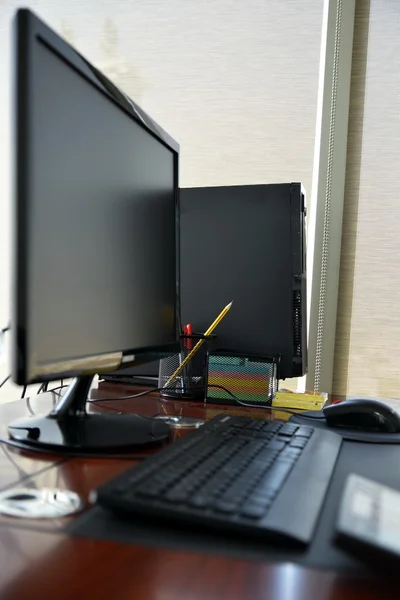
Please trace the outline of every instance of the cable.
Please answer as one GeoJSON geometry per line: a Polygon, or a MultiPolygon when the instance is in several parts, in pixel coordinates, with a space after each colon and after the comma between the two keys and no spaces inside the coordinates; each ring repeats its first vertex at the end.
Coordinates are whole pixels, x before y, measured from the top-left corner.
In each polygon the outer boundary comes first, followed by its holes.
{"type": "Polygon", "coordinates": [[[88,399],[87,401],[91,403],[94,403],[106,401],[116,401],[133,399],[139,397],[140,397],[151,394],[151,393],[160,391],[165,388],[161,387],[158,387],[160,388],[152,388],[148,390],[141,392],[140,393],[128,396],[116,397],[108,398],[104,398],[88,399]]]}
{"type": "Polygon", "coordinates": [[[44,385],[46,384],[42,383],[37,392],[37,396],[38,395],[44,391],[44,385]]]}
{"type": "Polygon", "coordinates": [[[31,477],[31,474],[26,472],[26,471],[19,466],[17,462],[10,454],[8,450],[4,444],[1,449],[6,456],[7,458],[13,465],[18,472],[20,476],[20,481],[27,479],[31,477]]]}
{"type": "Polygon", "coordinates": [[[4,384],[11,378],[11,374],[7,376],[0,384],[0,388],[3,387],[4,384]]]}
{"type": "Polygon", "coordinates": [[[30,414],[33,416],[36,416],[36,414],[33,410],[30,403],[30,397],[26,398],[26,405],[30,414]]]}
{"type": "MultiPolygon", "coordinates": [[[[152,388],[136,394],[127,396],[115,397],[104,398],[88,399],[88,402],[93,403],[101,402],[106,401],[119,401],[132,399],[144,396],[153,393],[161,391],[166,388],[162,387],[152,388]]],[[[228,389],[218,385],[209,385],[207,386],[197,386],[193,388],[183,387],[182,388],[176,387],[173,388],[174,391],[189,391],[193,389],[204,389],[210,387],[215,387],[220,388],[224,390],[236,400],[236,398],[228,389]]]]}
{"type": "MultiPolygon", "coordinates": [[[[180,389],[183,391],[185,390],[207,388],[216,388],[224,390],[238,405],[248,408],[259,408],[269,410],[274,410],[297,416],[300,414],[302,418],[306,418],[314,420],[320,420],[321,417],[306,415],[302,415],[296,410],[292,410],[285,408],[276,407],[268,405],[249,404],[242,401],[227,388],[221,385],[213,384],[206,386],[197,386],[194,388],[173,388],[177,391],[180,389]]],[[[88,402],[95,403],[105,401],[116,401],[132,399],[150,394],[150,393],[160,391],[165,388],[161,387],[162,388],[153,388],[137,394],[128,396],[109,398],[89,399],[88,402]]]]}
{"type": "MultiPolygon", "coordinates": [[[[235,400],[238,405],[243,406],[247,408],[260,408],[268,410],[273,410],[283,412],[288,414],[297,416],[300,414],[298,410],[291,410],[286,408],[282,408],[270,405],[261,405],[254,403],[255,404],[246,403],[241,400],[236,396],[227,388],[223,386],[219,385],[212,385],[207,386],[209,387],[213,387],[217,388],[222,389],[227,393],[228,393],[231,398],[235,400]]],[[[300,415],[304,418],[315,419],[320,419],[320,417],[308,415],[300,415]]]]}
{"type": "Polygon", "coordinates": [[[301,409],[295,410],[290,410],[290,409],[273,406],[265,406],[254,404],[245,403],[240,400],[236,398],[236,401],[239,405],[250,408],[259,408],[287,413],[293,416],[300,416],[303,418],[314,420],[321,420],[320,416],[305,415],[301,413],[301,409]]]}
{"type": "Polygon", "coordinates": [[[66,384],[58,386],[49,390],[48,389],[48,383],[46,382],[47,383],[42,383],[37,392],[37,395],[41,394],[39,393],[53,392],[60,389],[67,387],[69,387],[69,384],[66,384]]]}
{"type": "MultiPolygon", "coordinates": [[[[184,391],[189,391],[190,389],[213,388],[223,389],[236,403],[237,405],[249,408],[260,408],[266,410],[274,410],[286,413],[292,415],[313,420],[320,420],[322,417],[302,414],[297,410],[292,410],[285,408],[276,407],[268,405],[252,404],[246,403],[241,400],[227,388],[221,385],[213,384],[206,386],[197,386],[194,388],[173,388],[177,391],[181,390],[184,391]]],[[[157,388],[152,388],[139,393],[127,396],[115,397],[108,397],[91,399],[87,399],[87,402],[93,404],[101,402],[123,401],[145,396],[157,392],[162,391],[165,387],[161,387],[157,388]]],[[[67,387],[69,385],[62,385],[48,391],[52,392],[67,387]]],[[[1,388],[11,376],[8,376],[0,385],[1,388]]],[[[39,388],[38,394],[39,394],[43,386],[48,384],[42,384],[41,388],[39,388]]],[[[32,410],[30,410],[31,414],[34,414],[32,410]]]]}
{"type": "MultiPolygon", "coordinates": [[[[157,388],[152,388],[136,394],[127,396],[103,398],[90,399],[86,400],[91,403],[94,403],[106,401],[120,401],[132,399],[144,396],[153,393],[161,391],[165,388],[163,387],[159,387],[157,388]]],[[[190,388],[184,387],[180,388],[176,387],[173,388],[174,391],[189,391],[192,389],[204,389],[210,387],[219,387],[230,393],[227,389],[222,386],[216,386],[218,385],[213,386],[209,385],[210,386],[197,386],[194,388],[190,388]]]]}
{"type": "Polygon", "coordinates": [[[56,392],[56,391],[64,388],[68,388],[69,386],[69,384],[63,384],[65,385],[61,385],[56,387],[46,391],[50,392],[56,392]]]}

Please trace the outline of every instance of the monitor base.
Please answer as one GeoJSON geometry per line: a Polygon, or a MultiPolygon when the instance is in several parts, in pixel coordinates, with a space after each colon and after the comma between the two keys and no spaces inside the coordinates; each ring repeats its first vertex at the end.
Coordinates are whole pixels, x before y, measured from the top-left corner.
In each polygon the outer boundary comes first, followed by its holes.
{"type": "Polygon", "coordinates": [[[159,443],[169,438],[169,426],[162,421],[137,415],[104,413],[102,414],[92,414],[70,415],[59,418],[52,415],[47,416],[29,417],[12,422],[8,427],[8,431],[10,438],[28,449],[32,448],[55,452],[72,454],[82,452],[87,453],[129,451],[159,443]]]}
{"type": "Polygon", "coordinates": [[[169,425],[161,421],[147,417],[136,415],[116,413],[86,413],[86,404],[93,377],[89,375],[75,378],[50,414],[46,416],[36,416],[24,418],[11,423],[8,427],[8,432],[11,439],[26,449],[34,448],[52,452],[62,452],[71,454],[105,452],[109,453],[133,450],[161,442],[169,438],[169,425]]]}

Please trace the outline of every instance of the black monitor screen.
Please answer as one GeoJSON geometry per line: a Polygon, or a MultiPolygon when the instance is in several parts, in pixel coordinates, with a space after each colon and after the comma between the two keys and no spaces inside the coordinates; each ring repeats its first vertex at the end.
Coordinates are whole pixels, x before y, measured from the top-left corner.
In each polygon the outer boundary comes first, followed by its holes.
{"type": "Polygon", "coordinates": [[[177,295],[176,248],[176,172],[174,151],[163,143],[38,38],[35,44],[34,61],[30,68],[29,118],[25,146],[24,203],[18,207],[19,244],[26,243],[25,254],[17,249],[18,261],[26,259],[25,286],[17,285],[20,305],[24,303],[28,361],[40,371],[40,365],[107,353],[168,345],[177,340],[176,300],[177,295]]]}

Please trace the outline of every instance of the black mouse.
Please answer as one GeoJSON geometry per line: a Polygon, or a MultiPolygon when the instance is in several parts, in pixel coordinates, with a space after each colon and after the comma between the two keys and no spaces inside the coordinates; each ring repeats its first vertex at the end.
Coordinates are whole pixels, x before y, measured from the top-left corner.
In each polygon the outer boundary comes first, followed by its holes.
{"type": "Polygon", "coordinates": [[[355,399],[345,401],[325,407],[323,410],[327,425],[331,427],[341,427],[351,429],[358,429],[390,433],[395,433],[400,432],[400,416],[396,411],[386,404],[380,401],[364,399],[355,399]]]}

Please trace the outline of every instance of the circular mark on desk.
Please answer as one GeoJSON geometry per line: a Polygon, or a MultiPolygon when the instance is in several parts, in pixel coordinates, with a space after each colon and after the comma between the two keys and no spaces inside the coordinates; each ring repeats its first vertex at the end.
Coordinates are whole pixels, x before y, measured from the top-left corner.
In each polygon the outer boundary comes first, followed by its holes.
{"type": "Polygon", "coordinates": [[[0,513],[6,515],[19,518],[40,519],[63,517],[77,512],[83,508],[83,503],[80,497],[73,491],[48,488],[33,489],[31,488],[14,488],[0,493],[0,513]]]}
{"type": "Polygon", "coordinates": [[[182,416],[162,415],[157,415],[154,419],[158,419],[162,420],[172,427],[175,428],[198,428],[203,425],[205,421],[201,419],[189,417],[182,416]]]}

